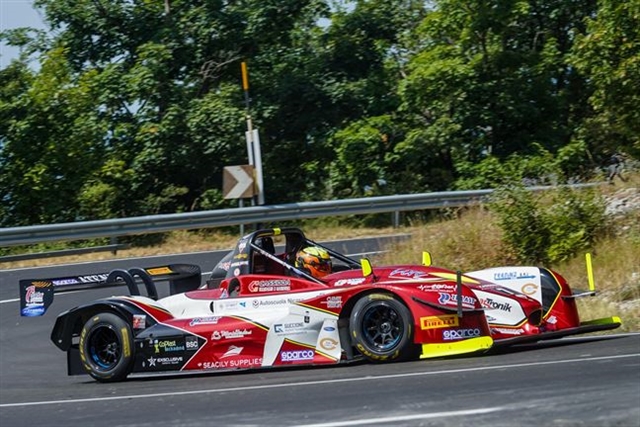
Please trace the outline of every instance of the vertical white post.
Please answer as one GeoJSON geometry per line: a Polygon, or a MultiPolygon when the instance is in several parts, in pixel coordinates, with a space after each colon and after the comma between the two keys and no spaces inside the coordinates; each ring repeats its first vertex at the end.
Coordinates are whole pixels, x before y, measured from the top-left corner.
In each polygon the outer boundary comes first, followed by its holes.
{"type": "Polygon", "coordinates": [[[255,179],[257,188],[258,205],[264,205],[265,201],[264,195],[263,180],[263,173],[261,153],[261,148],[259,135],[257,129],[253,129],[253,136],[252,140],[253,144],[255,165],[254,165],[256,173],[255,179]]]}

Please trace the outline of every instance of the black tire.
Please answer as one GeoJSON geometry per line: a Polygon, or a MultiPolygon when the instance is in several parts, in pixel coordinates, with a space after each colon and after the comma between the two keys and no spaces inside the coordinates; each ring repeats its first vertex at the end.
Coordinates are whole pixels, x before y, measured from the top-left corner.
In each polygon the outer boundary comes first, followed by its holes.
{"type": "Polygon", "coordinates": [[[380,362],[399,360],[406,360],[416,355],[416,347],[413,342],[413,320],[409,309],[401,302],[387,294],[376,293],[365,296],[356,302],[350,317],[349,329],[353,341],[356,348],[363,356],[371,361],[380,362]]]}
{"type": "Polygon", "coordinates": [[[131,371],[133,359],[134,344],[131,327],[120,317],[111,313],[100,313],[91,317],[82,328],[79,344],[80,357],[86,372],[95,379],[102,382],[111,382],[124,380],[131,371]]]}

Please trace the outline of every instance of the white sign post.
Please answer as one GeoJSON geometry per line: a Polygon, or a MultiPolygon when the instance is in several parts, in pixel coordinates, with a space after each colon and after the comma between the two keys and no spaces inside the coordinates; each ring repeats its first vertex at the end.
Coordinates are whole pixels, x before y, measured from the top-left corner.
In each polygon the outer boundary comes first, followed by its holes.
{"type": "MultiPolygon", "coordinates": [[[[249,113],[250,107],[250,100],[248,92],[249,87],[246,63],[242,61],[241,65],[243,86],[247,111],[246,119],[247,121],[247,130],[245,134],[247,145],[248,156],[250,165],[255,168],[255,194],[257,197],[257,205],[264,205],[265,201],[264,193],[263,176],[261,150],[259,135],[257,129],[253,129],[251,117],[249,113]]],[[[255,205],[255,201],[253,198],[252,200],[255,205]]]]}

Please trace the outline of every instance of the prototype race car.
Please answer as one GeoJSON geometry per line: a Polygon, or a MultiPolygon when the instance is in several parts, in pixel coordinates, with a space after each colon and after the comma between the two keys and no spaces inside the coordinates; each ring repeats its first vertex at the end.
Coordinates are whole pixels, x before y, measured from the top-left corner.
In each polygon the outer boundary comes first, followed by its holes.
{"type": "Polygon", "coordinates": [[[199,266],[184,264],[141,269],[119,270],[97,275],[20,281],[22,316],[42,315],[52,303],[55,292],[109,286],[127,286],[130,295],[102,299],[72,309],[58,316],[51,335],[52,342],[67,354],[69,375],[86,373],[101,382],[124,380],[129,374],[187,371],[214,371],[271,367],[346,363],[363,358],[375,362],[437,357],[485,351],[496,344],[615,328],[621,324],[618,318],[602,319],[593,323],[580,323],[573,295],[563,278],[550,270],[527,267],[492,269],[465,274],[432,266],[428,252],[423,255],[423,264],[373,267],[368,259],[357,261],[308,239],[298,228],[274,228],[258,230],[240,238],[233,250],[218,263],[203,284],[199,266]],[[295,262],[296,253],[307,247],[321,248],[331,256],[333,272],[319,279],[295,262]],[[156,284],[168,280],[170,295],[159,299],[156,284]],[[145,285],[147,296],[140,295],[139,284],[145,285]]]}

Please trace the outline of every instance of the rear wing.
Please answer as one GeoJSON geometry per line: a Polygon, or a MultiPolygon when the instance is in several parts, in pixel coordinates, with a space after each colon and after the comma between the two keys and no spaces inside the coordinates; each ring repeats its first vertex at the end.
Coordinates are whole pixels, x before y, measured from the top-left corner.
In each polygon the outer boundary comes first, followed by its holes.
{"type": "Polygon", "coordinates": [[[148,268],[115,269],[107,273],[71,276],[47,279],[27,279],[19,281],[20,303],[20,316],[33,317],[43,315],[52,303],[56,293],[103,288],[127,286],[130,295],[140,295],[139,285],[144,284],[148,298],[158,299],[155,282],[168,281],[170,285],[170,295],[181,293],[199,288],[201,281],[201,272],[199,266],[191,264],[173,264],[148,268]]]}

